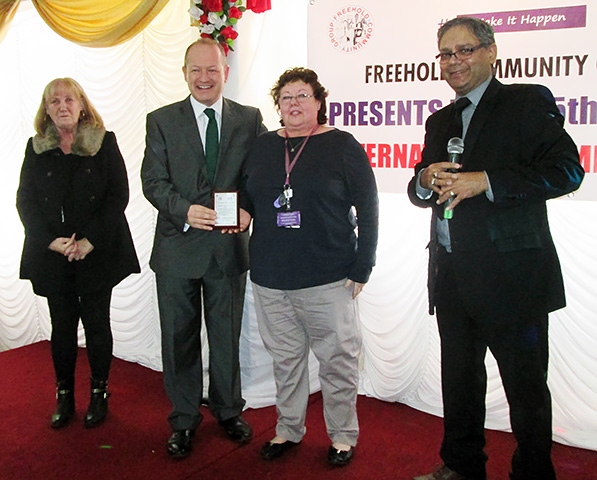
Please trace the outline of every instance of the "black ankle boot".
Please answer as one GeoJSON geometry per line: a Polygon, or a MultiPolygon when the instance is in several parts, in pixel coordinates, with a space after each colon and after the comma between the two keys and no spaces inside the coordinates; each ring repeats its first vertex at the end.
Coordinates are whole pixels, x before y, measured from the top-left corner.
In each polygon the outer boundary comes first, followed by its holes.
{"type": "Polygon", "coordinates": [[[100,424],[104,421],[108,411],[108,398],[110,394],[107,390],[107,381],[100,381],[91,379],[91,397],[88,409],[87,410],[84,421],[84,426],[87,428],[91,428],[100,424]]]}
{"type": "Polygon", "coordinates": [[[61,428],[67,425],[69,421],[72,417],[75,411],[74,389],[73,386],[74,382],[57,382],[56,389],[56,398],[57,400],[56,409],[51,419],[51,427],[55,429],[61,428]]]}

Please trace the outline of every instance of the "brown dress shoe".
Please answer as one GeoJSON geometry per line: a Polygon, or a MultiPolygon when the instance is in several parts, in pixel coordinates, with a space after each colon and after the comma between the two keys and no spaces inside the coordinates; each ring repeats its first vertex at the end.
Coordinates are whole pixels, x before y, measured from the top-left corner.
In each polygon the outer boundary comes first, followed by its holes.
{"type": "Polygon", "coordinates": [[[414,477],[413,480],[467,480],[467,478],[461,475],[444,465],[440,466],[442,467],[437,468],[434,472],[421,476],[414,477]]]}

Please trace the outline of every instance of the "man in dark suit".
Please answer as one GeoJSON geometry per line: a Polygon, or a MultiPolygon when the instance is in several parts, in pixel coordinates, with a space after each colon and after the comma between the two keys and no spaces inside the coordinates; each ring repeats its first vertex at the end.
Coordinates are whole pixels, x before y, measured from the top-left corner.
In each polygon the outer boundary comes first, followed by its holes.
{"type": "Polygon", "coordinates": [[[245,402],[242,398],[239,359],[239,344],[248,260],[248,227],[251,217],[241,208],[238,228],[216,229],[216,213],[213,207],[213,193],[238,191],[242,167],[247,151],[257,136],[266,130],[259,109],[241,105],[221,96],[229,71],[225,54],[219,43],[210,39],[202,38],[190,45],[186,51],[183,72],[191,93],[185,100],[161,108],[147,115],[146,149],[141,174],[144,194],[158,211],[158,217],[150,266],[155,271],[162,336],[162,355],[165,387],[173,407],[168,419],[173,432],[166,446],[172,457],[186,457],[191,450],[193,434],[203,418],[199,411],[203,392],[201,344],[200,332],[203,308],[209,346],[209,406],[212,413],[224,428],[231,440],[241,443],[251,441],[252,429],[240,415],[245,402]],[[210,116],[217,124],[214,153],[214,161],[210,162],[203,145],[209,146],[210,116]]]}
{"type": "Polygon", "coordinates": [[[548,224],[546,200],[564,195],[578,188],[584,175],[575,145],[563,128],[563,119],[549,90],[539,85],[503,85],[492,76],[497,53],[493,30],[485,21],[463,17],[447,22],[438,31],[439,61],[443,77],[456,93],[457,102],[435,113],[427,121],[424,154],[407,189],[413,205],[432,208],[429,277],[430,313],[436,312],[441,341],[442,387],[444,410],[444,435],[440,453],[443,464],[438,470],[415,479],[427,480],[485,479],[484,429],[486,384],[485,356],[488,347],[497,361],[510,409],[511,427],[518,444],[511,464],[511,480],[555,480],[551,457],[551,401],[547,381],[548,351],[548,313],[565,306],[564,289],[560,266],[548,224]],[[451,137],[464,138],[464,152],[456,163],[449,163],[446,147],[451,137]]]}

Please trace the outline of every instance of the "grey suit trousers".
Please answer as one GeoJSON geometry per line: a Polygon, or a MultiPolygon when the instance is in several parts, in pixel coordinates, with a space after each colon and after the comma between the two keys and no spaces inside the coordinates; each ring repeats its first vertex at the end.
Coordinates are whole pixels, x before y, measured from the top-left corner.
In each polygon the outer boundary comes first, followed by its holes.
{"type": "Polygon", "coordinates": [[[203,394],[203,365],[201,351],[201,322],[203,309],[209,347],[209,403],[211,412],[217,420],[222,421],[241,414],[245,403],[242,397],[239,358],[239,344],[246,279],[246,273],[238,275],[226,275],[218,268],[217,261],[213,260],[204,276],[197,279],[180,278],[166,275],[156,275],[162,338],[162,358],[165,389],[173,407],[168,419],[172,430],[196,429],[203,418],[199,410],[203,394]]]}

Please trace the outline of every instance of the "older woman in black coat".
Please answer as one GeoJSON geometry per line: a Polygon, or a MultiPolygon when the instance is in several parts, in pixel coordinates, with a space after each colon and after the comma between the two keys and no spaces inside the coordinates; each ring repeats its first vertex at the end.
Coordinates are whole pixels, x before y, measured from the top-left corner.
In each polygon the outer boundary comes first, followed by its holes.
{"type": "Polygon", "coordinates": [[[127,173],[114,133],[106,131],[101,118],[78,83],[71,78],[58,78],[47,84],[34,124],[36,135],[28,140],[17,196],[17,207],[26,232],[21,262],[20,278],[29,279],[36,294],[47,297],[52,325],[51,348],[57,383],[57,407],[51,421],[52,428],[65,427],[74,413],[74,376],[78,348],[77,333],[79,319],[83,322],[91,374],[91,398],[84,422],[86,427],[96,426],[105,419],[107,412],[107,384],[111,362],[113,341],[110,325],[110,302],[113,287],[130,274],[140,271],[129,227],[124,213],[129,197],[127,173]]]}

